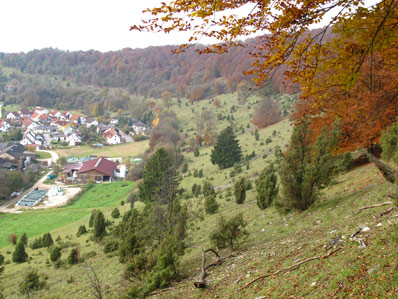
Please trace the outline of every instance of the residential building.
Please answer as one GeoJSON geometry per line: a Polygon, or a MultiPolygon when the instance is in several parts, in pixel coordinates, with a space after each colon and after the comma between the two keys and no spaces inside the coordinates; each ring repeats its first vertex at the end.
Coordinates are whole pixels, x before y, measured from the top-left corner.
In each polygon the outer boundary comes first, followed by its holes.
{"type": "Polygon", "coordinates": [[[117,163],[111,161],[105,158],[101,157],[83,163],[82,167],[78,171],[78,179],[82,181],[82,182],[86,182],[93,181],[98,183],[103,182],[111,182],[115,175],[115,171],[117,167],[117,163]]]}
{"type": "Polygon", "coordinates": [[[102,134],[102,137],[107,144],[120,144],[121,142],[121,137],[119,133],[113,128],[110,128],[102,134]]]}

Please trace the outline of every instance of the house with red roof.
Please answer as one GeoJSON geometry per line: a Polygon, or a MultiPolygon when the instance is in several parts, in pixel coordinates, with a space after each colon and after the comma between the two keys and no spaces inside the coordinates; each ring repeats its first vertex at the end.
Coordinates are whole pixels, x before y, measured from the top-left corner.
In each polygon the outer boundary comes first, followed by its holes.
{"type": "Polygon", "coordinates": [[[8,120],[12,120],[11,121],[20,119],[20,116],[18,112],[10,112],[6,115],[6,119],[8,120]]]}
{"type": "Polygon", "coordinates": [[[39,117],[39,121],[42,122],[49,122],[51,119],[49,115],[45,114],[41,114],[39,117]]]}
{"type": "Polygon", "coordinates": [[[55,118],[59,118],[61,116],[61,112],[55,109],[56,110],[52,110],[49,114],[51,117],[55,118]]]}
{"type": "Polygon", "coordinates": [[[106,182],[110,182],[113,180],[117,166],[117,163],[111,161],[103,157],[100,157],[95,159],[84,162],[81,167],[78,171],[78,179],[83,182],[87,182],[92,181],[98,183],[106,182]]]}
{"type": "Polygon", "coordinates": [[[120,144],[122,140],[120,134],[113,128],[111,128],[107,130],[102,134],[102,137],[108,145],[109,144],[120,144]]]}
{"type": "Polygon", "coordinates": [[[31,118],[31,120],[35,121],[35,122],[39,120],[40,114],[36,113],[33,113],[30,118],[31,118]]]}

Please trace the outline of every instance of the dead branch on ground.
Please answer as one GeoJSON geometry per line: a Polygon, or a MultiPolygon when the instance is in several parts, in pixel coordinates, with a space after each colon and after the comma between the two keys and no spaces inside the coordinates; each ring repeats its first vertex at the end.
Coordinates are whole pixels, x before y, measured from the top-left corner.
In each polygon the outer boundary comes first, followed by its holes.
{"type": "Polygon", "coordinates": [[[356,214],[354,215],[357,215],[363,210],[374,208],[387,205],[393,204],[393,202],[389,201],[387,202],[386,202],[378,204],[367,206],[359,208],[356,214]]]}
{"type": "Polygon", "coordinates": [[[342,249],[344,247],[340,247],[333,250],[327,254],[323,256],[315,256],[301,261],[290,266],[289,267],[278,270],[275,272],[271,273],[258,277],[255,279],[251,281],[242,287],[238,289],[240,291],[246,288],[255,282],[271,276],[275,276],[283,272],[291,270],[298,267],[303,264],[307,263],[311,261],[323,259],[327,258],[338,251],[342,249]]]}
{"type": "Polygon", "coordinates": [[[173,290],[176,288],[172,287],[168,287],[170,288],[166,288],[152,292],[147,295],[150,296],[151,296],[163,293],[164,292],[171,290],[173,290]]]}
{"type": "Polygon", "coordinates": [[[205,288],[207,284],[206,282],[206,278],[208,275],[207,270],[213,267],[220,265],[226,260],[230,258],[236,257],[237,256],[232,254],[226,257],[221,258],[218,253],[214,250],[210,248],[205,250],[201,247],[198,246],[197,248],[200,248],[202,252],[201,275],[200,273],[199,280],[195,282],[194,281],[194,286],[198,288],[205,288]],[[207,253],[210,252],[214,254],[218,258],[216,262],[213,263],[206,266],[206,253],[207,253]]]}

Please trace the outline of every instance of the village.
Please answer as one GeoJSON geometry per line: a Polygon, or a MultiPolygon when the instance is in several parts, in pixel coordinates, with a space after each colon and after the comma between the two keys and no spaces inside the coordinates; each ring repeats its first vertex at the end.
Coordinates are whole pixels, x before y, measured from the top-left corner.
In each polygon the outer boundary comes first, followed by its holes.
{"type": "Polygon", "coordinates": [[[10,196],[16,204],[14,210],[20,207],[33,207],[44,201],[43,207],[62,205],[72,198],[81,190],[81,186],[90,182],[97,183],[110,182],[124,179],[127,171],[120,158],[98,157],[94,155],[83,157],[63,157],[63,161],[59,164],[59,156],[53,150],[58,147],[71,148],[87,144],[93,147],[101,147],[131,142],[148,138],[150,127],[141,122],[133,119],[128,119],[129,130],[124,132],[118,128],[119,118],[114,118],[101,122],[95,119],[67,111],[51,110],[38,106],[31,109],[21,109],[17,111],[2,113],[0,121],[0,134],[5,135],[13,131],[14,140],[0,143],[0,169],[5,173],[18,170],[25,174],[29,171],[37,173],[41,177],[29,190],[14,190],[10,196]],[[49,152],[52,158],[41,159],[35,153],[49,152]]]}

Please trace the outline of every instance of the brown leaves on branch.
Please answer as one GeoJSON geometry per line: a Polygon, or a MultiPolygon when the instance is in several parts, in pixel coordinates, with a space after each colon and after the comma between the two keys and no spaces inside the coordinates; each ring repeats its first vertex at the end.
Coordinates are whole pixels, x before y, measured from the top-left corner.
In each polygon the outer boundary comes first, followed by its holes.
{"type": "Polygon", "coordinates": [[[275,101],[268,97],[267,97],[261,101],[258,106],[254,108],[253,116],[252,118],[252,122],[257,128],[261,129],[269,126],[276,123],[281,120],[281,109],[279,103],[275,102],[275,101]]]}

